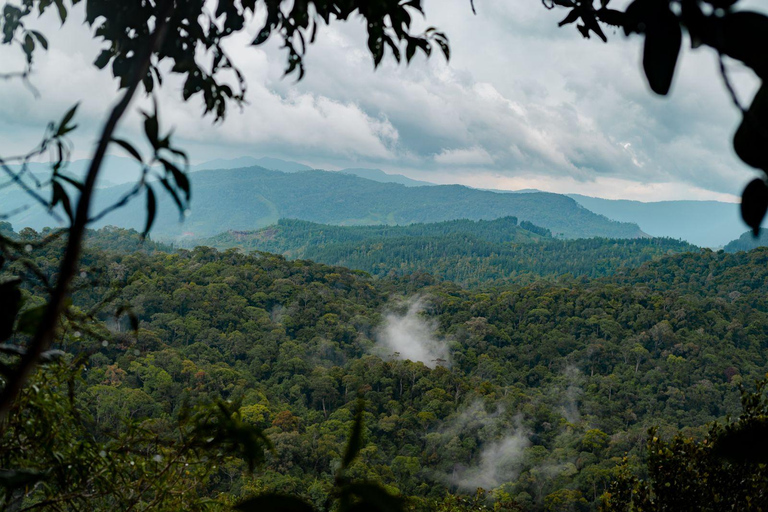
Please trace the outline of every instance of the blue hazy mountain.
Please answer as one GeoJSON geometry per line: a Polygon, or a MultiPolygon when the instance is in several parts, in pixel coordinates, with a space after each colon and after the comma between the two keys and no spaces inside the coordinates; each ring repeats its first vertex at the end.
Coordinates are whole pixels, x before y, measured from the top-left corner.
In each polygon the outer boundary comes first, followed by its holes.
{"type": "Polygon", "coordinates": [[[698,246],[716,248],[722,247],[743,232],[746,227],[740,217],[738,204],[714,201],[693,201],[689,200],[673,201],[645,202],[626,200],[613,200],[570,194],[569,196],[591,211],[616,221],[636,223],[643,231],[653,236],[682,239],[698,246]]]}
{"type": "Polygon", "coordinates": [[[389,174],[379,169],[365,168],[346,168],[338,172],[340,172],[383,183],[394,183],[401,184],[408,187],[425,186],[436,185],[430,182],[415,180],[400,174],[389,174]]]}
{"type": "MultiPolygon", "coordinates": [[[[193,193],[191,213],[182,225],[169,198],[162,194],[154,231],[155,236],[176,237],[186,232],[196,237],[211,236],[227,230],[254,230],[276,223],[281,218],[291,218],[327,224],[346,225],[402,224],[436,222],[459,219],[491,220],[510,215],[549,229],[554,236],[566,238],[594,237],[633,238],[648,236],[634,224],[617,222],[591,212],[564,195],[545,193],[521,194],[501,194],[455,185],[442,185],[411,187],[393,183],[382,183],[343,173],[317,170],[287,173],[255,167],[240,169],[200,171],[190,174],[193,193]]],[[[104,219],[102,224],[141,229],[144,222],[144,202],[138,201],[104,219]]],[[[99,191],[97,201],[102,207],[118,199],[127,189],[127,185],[99,191]]]]}
{"type": "Polygon", "coordinates": [[[311,167],[297,162],[268,157],[264,157],[258,158],[245,156],[231,159],[216,159],[193,166],[191,171],[197,171],[223,169],[233,169],[257,166],[267,169],[284,172],[293,172],[304,171],[314,169],[311,167]]]}
{"type": "MultiPolygon", "coordinates": [[[[563,195],[550,193],[504,194],[456,185],[408,186],[396,183],[383,183],[345,173],[314,170],[301,170],[287,173],[254,166],[236,169],[198,170],[189,174],[193,189],[191,214],[181,224],[175,207],[159,186],[155,186],[160,202],[153,235],[172,239],[187,234],[204,238],[228,230],[254,230],[273,224],[281,218],[292,218],[327,224],[344,225],[404,224],[462,219],[491,220],[510,215],[546,228],[556,237],[567,238],[597,237],[634,238],[647,236],[636,224],[612,221],[581,206],[573,199],[563,195]]],[[[120,227],[144,229],[146,202],[140,197],[124,208],[110,214],[94,227],[112,224],[120,227]]],[[[8,219],[18,229],[28,226],[37,229],[57,225],[41,207],[32,206],[8,219]]],[[[99,189],[93,211],[97,212],[118,200],[129,190],[130,184],[99,189]]],[[[10,188],[0,189],[0,202],[5,213],[32,203],[24,194],[10,188]]],[[[50,192],[44,188],[39,192],[46,197],[50,192]]],[[[128,159],[116,159],[121,164],[128,159]]]]}

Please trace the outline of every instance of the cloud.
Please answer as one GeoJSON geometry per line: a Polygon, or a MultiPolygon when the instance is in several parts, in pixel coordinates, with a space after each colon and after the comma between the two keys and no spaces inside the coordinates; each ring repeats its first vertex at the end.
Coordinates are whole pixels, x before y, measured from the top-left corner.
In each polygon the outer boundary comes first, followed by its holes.
{"type": "MultiPolygon", "coordinates": [[[[257,21],[227,44],[234,61],[241,67],[249,83],[248,102],[241,111],[234,107],[225,123],[213,125],[210,118],[201,119],[199,98],[186,105],[179,100],[179,78],[170,76],[161,92],[162,120],[173,127],[194,161],[243,155],[272,156],[304,161],[328,169],[373,166],[436,182],[503,184],[536,180],[540,189],[605,196],[655,199],[656,191],[671,198],[734,197],[753,174],[732,153],[729,138],[740,118],[723,87],[713,54],[684,48],[671,96],[663,99],[650,93],[639,66],[642,40],[609,31],[609,45],[593,39],[583,40],[573,27],[557,28],[561,14],[518,0],[485,0],[471,16],[467,0],[426,0],[427,20],[420,23],[438,26],[449,34],[452,48],[451,63],[419,56],[407,66],[385,61],[376,72],[365,46],[365,28],[358,18],[321,29],[306,58],[306,79],[284,78],[285,54],[276,39],[257,49],[248,44],[258,28],[257,21]]],[[[101,47],[79,23],[83,7],[77,6],[61,33],[54,13],[35,22],[50,39],[51,51],[39,54],[38,73],[31,79],[42,95],[38,100],[18,81],[0,81],[0,154],[14,154],[36,142],[46,121],[61,115],[74,101],[83,100],[78,118],[83,130],[76,138],[76,157],[86,157],[109,107],[117,98],[115,81],[90,65],[101,47]]],[[[758,81],[730,62],[739,95],[747,101],[753,94],[758,81]]],[[[141,98],[120,126],[125,137],[138,136],[142,124],[135,110],[148,104],[141,98]]],[[[4,63],[15,55],[8,47],[1,48],[4,63]]]]}
{"type": "Polygon", "coordinates": [[[435,155],[434,159],[437,163],[451,165],[485,165],[493,163],[493,159],[484,148],[475,145],[474,147],[465,149],[443,149],[439,154],[435,155]]]}
{"type": "Polygon", "coordinates": [[[527,431],[521,426],[521,416],[515,416],[511,422],[501,406],[491,412],[487,411],[483,403],[478,400],[470,404],[440,430],[441,441],[444,445],[453,440],[475,435],[485,440],[471,465],[456,463],[451,474],[437,474],[434,478],[447,482],[464,490],[473,491],[479,488],[490,490],[515,479],[519,473],[523,463],[525,449],[531,445],[527,431]]]}
{"type": "Polygon", "coordinates": [[[463,490],[493,489],[506,482],[513,480],[519,473],[523,460],[524,451],[531,443],[521,429],[509,436],[505,437],[498,441],[489,443],[484,446],[479,456],[479,460],[476,465],[460,470],[452,476],[451,482],[463,490]]]}
{"type": "Polygon", "coordinates": [[[376,335],[376,341],[381,348],[401,359],[421,362],[432,369],[439,365],[450,365],[450,355],[447,342],[435,336],[436,324],[421,315],[425,307],[425,301],[421,298],[413,298],[405,303],[407,310],[403,313],[391,312],[385,315],[383,323],[376,335]]]}

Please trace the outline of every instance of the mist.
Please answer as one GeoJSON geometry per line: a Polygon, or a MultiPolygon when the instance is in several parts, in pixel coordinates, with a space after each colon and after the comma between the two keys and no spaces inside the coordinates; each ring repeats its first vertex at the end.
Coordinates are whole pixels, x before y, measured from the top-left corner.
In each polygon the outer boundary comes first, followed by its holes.
{"type": "Polygon", "coordinates": [[[384,321],[376,335],[376,340],[379,346],[399,359],[404,359],[421,362],[430,368],[434,368],[439,365],[448,366],[450,356],[448,342],[435,336],[436,323],[422,315],[426,305],[424,298],[413,298],[406,302],[407,308],[406,313],[391,312],[385,315],[384,321]]]}

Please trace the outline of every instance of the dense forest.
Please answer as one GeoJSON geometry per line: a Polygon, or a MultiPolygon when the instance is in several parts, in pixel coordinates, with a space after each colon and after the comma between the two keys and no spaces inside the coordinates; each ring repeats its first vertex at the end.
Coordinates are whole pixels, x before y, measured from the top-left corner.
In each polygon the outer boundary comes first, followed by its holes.
{"type": "Polygon", "coordinates": [[[626,266],[634,266],[668,254],[699,250],[695,246],[681,241],[665,238],[606,239],[599,238],[568,240],[553,239],[549,230],[510,216],[490,221],[459,220],[436,223],[401,226],[333,226],[283,218],[275,225],[253,232],[230,231],[207,239],[186,242],[187,246],[203,245],[224,249],[234,248],[277,253],[290,258],[299,258],[366,271],[374,275],[404,275],[421,271],[464,286],[491,286],[534,281],[542,277],[596,277],[609,275],[626,266]]]}
{"type": "MultiPolygon", "coordinates": [[[[373,277],[362,272],[264,253],[245,254],[202,247],[175,251],[151,241],[141,246],[139,234],[113,228],[91,233],[73,299],[76,311],[93,313],[111,334],[64,328],[60,349],[91,354],[67,386],[52,367],[43,368],[24,399],[33,406],[41,400],[75,400],[73,412],[46,419],[60,434],[55,442],[76,443],[80,425],[103,446],[101,458],[134,469],[153,457],[133,459],[107,440],[143,429],[157,439],[175,437],[178,418],[190,404],[221,399],[237,407],[238,419],[261,428],[273,447],[251,475],[243,459],[213,456],[203,477],[194,463],[168,485],[200,503],[214,509],[269,489],[299,496],[319,506],[327,499],[360,396],[365,400],[363,447],[351,470],[358,477],[384,483],[391,492],[409,497],[412,509],[479,510],[488,503],[471,499],[481,487],[504,509],[560,511],[596,509],[625,454],[634,469],[643,465],[647,427],[656,426],[665,437],[681,429],[688,435],[703,436],[708,422],[739,412],[739,384],[749,385],[766,372],[768,249],[732,254],[704,250],[667,256],[605,277],[563,283],[543,281],[480,290],[466,289],[423,273],[373,277]],[[112,297],[112,309],[98,309],[106,297],[112,297]]],[[[35,419],[5,433],[0,456],[3,467],[36,463],[41,471],[59,471],[75,456],[65,447],[23,443],[44,419],[35,419]]],[[[57,242],[33,254],[43,280],[56,269],[57,242]]],[[[51,488],[43,487],[25,498],[26,506],[42,501],[51,488]]],[[[36,244],[42,235],[23,229],[16,239],[36,244]]],[[[29,271],[19,261],[4,270],[11,275],[29,271]]],[[[167,474],[159,471],[143,478],[160,479],[167,474]]]]}

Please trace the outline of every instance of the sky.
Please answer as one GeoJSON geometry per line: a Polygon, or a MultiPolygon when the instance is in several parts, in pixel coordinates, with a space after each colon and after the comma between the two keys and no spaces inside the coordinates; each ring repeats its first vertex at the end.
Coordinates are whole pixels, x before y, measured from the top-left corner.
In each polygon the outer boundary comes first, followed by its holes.
{"type": "MultiPolygon", "coordinates": [[[[181,102],[179,80],[169,79],[159,94],[162,120],[195,162],[243,156],[269,156],[302,162],[313,167],[334,170],[350,167],[371,167],[437,183],[457,183],[480,188],[512,190],[529,189],[638,200],[707,199],[734,201],[755,172],[737,160],[729,141],[740,119],[720,79],[715,55],[707,49],[684,49],[670,96],[658,97],[649,90],[640,69],[642,41],[608,29],[608,45],[596,38],[584,39],[574,26],[556,27],[566,11],[545,9],[538,0],[476,0],[477,15],[472,14],[468,0],[425,0],[426,22],[447,33],[453,54],[449,63],[437,52],[429,59],[419,56],[408,66],[388,59],[376,70],[366,48],[365,27],[357,20],[324,26],[306,56],[306,77],[301,81],[283,75],[286,55],[274,40],[259,48],[248,45],[260,27],[257,19],[226,46],[248,82],[247,106],[231,109],[224,123],[201,117],[201,101],[181,102]]],[[[92,65],[101,45],[91,37],[78,8],[62,30],[55,16],[45,16],[34,23],[51,40],[48,52],[38,54],[31,82],[38,94],[17,80],[0,80],[0,155],[18,154],[35,145],[49,120],[59,118],[73,103],[80,101],[74,158],[88,158],[103,119],[118,95],[115,80],[92,65]]],[[[734,62],[727,63],[741,99],[747,104],[758,84],[748,71],[734,62]]],[[[138,138],[140,123],[138,109],[148,104],[144,98],[136,102],[120,128],[122,137],[138,138]]],[[[0,47],[0,59],[9,69],[19,64],[18,51],[0,47]]]]}

